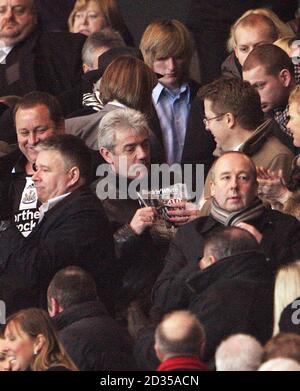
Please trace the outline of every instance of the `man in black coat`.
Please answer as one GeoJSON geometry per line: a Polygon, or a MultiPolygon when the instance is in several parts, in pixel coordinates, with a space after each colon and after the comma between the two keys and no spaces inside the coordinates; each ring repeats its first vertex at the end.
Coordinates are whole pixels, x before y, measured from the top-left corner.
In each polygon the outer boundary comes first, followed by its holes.
{"type": "Polygon", "coordinates": [[[69,266],[55,274],[49,286],[47,294],[48,302],[48,310],[49,314],[52,318],[54,324],[59,332],[59,336],[67,352],[80,370],[108,371],[115,370],[129,370],[136,369],[131,352],[132,348],[131,340],[127,332],[120,327],[108,314],[98,297],[95,282],[91,276],[81,268],[73,266],[69,266]]]}
{"type": "Polygon", "coordinates": [[[43,32],[36,29],[37,23],[37,15],[34,0],[21,0],[10,2],[4,0],[0,3],[2,11],[0,17],[0,42],[1,46],[0,59],[0,95],[17,95],[21,96],[31,91],[36,90],[45,91],[55,95],[73,87],[80,81],[82,72],[81,49],[86,38],[80,34],[74,34],[62,32],[43,32]]]}
{"type": "Polygon", "coordinates": [[[265,257],[254,237],[248,232],[236,227],[227,227],[213,232],[205,241],[204,254],[199,263],[200,270],[195,272],[188,280],[187,285],[194,295],[189,305],[189,310],[195,313],[204,325],[206,337],[204,361],[209,361],[213,356],[217,347],[222,340],[231,334],[242,333],[253,335],[263,344],[271,337],[272,331],[273,296],[272,274],[265,257]]]}
{"type": "MultiPolygon", "coordinates": [[[[206,336],[204,354],[204,362],[210,362],[219,343],[229,335],[237,333],[246,333],[254,336],[262,343],[266,342],[272,333],[273,293],[273,277],[268,263],[262,251],[261,247],[250,233],[243,229],[235,227],[228,227],[215,230],[206,237],[204,245],[204,254],[198,263],[196,269],[185,281],[185,286],[191,293],[190,301],[184,307],[196,315],[204,327],[206,336]]],[[[154,342],[153,329],[140,329],[135,345],[135,357],[140,369],[154,369],[157,364],[153,352],[153,346],[154,342]]]]}
{"type": "Polygon", "coordinates": [[[212,208],[210,215],[196,219],[180,228],[170,246],[169,251],[166,257],[164,269],[158,278],[154,286],[153,293],[154,305],[160,307],[165,312],[184,307],[189,301],[191,294],[185,287],[186,281],[197,268],[198,261],[203,255],[203,246],[206,236],[220,227],[235,225],[250,231],[260,243],[272,270],[276,271],[278,266],[296,260],[300,254],[300,224],[295,218],[273,210],[266,209],[257,197],[256,169],[250,158],[239,152],[229,152],[222,155],[214,164],[211,184],[212,208]]]}
{"type": "Polygon", "coordinates": [[[72,136],[61,135],[50,137],[39,144],[39,150],[34,173],[32,178],[36,187],[38,198],[42,204],[39,210],[40,214],[38,224],[25,239],[12,221],[5,221],[2,225],[2,231],[0,235],[0,272],[2,278],[20,276],[25,287],[36,289],[37,295],[29,300],[30,305],[38,305],[41,297],[45,298],[45,292],[52,277],[58,270],[71,264],[80,266],[92,273],[96,277],[99,288],[103,290],[104,297],[110,298],[111,293],[107,291],[113,288],[113,278],[111,274],[113,266],[113,241],[108,222],[100,202],[88,187],[92,173],[90,152],[82,141],[72,136]]]}

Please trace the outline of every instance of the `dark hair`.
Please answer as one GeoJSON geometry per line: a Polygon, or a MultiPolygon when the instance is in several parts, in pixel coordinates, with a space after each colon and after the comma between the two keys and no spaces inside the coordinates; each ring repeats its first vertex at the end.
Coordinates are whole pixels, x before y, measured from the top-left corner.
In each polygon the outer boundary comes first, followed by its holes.
{"type": "Polygon", "coordinates": [[[165,316],[161,322],[157,327],[155,333],[155,340],[158,345],[160,350],[164,355],[179,356],[183,355],[192,356],[200,356],[201,358],[202,353],[201,349],[205,339],[205,334],[204,329],[202,325],[195,315],[187,311],[176,311],[165,316]],[[177,339],[176,337],[172,338],[168,337],[165,332],[164,327],[164,323],[177,314],[181,314],[186,317],[191,318],[188,327],[185,323],[186,331],[182,337],[177,339]]]}
{"type": "Polygon", "coordinates": [[[105,104],[115,99],[124,105],[139,111],[145,114],[152,114],[152,91],[157,83],[156,77],[153,71],[142,61],[132,56],[125,55],[119,57],[112,61],[105,71],[101,79],[100,88],[100,95],[101,101],[105,104]]]}
{"type": "Polygon", "coordinates": [[[47,292],[48,304],[48,308],[51,308],[50,299],[55,298],[63,309],[65,309],[73,305],[83,303],[85,302],[98,300],[96,284],[92,276],[81,268],[76,266],[70,266],[57,272],[50,283],[47,292]]]}
{"type": "Polygon", "coordinates": [[[204,86],[199,90],[198,95],[202,100],[207,99],[212,102],[212,107],[216,114],[216,115],[227,112],[232,113],[237,118],[240,125],[247,130],[254,130],[259,126],[263,119],[263,114],[261,106],[260,96],[254,87],[250,85],[250,83],[237,78],[222,77],[204,86]]]}
{"type": "Polygon", "coordinates": [[[296,361],[300,364],[300,335],[292,333],[279,333],[270,339],[266,344],[264,348],[264,354],[263,352],[262,362],[264,362],[279,357],[284,358],[288,358],[292,359],[296,361]]]}
{"type": "Polygon", "coordinates": [[[264,45],[259,45],[254,48],[247,57],[243,65],[243,71],[248,71],[253,69],[260,65],[264,67],[266,74],[271,75],[278,75],[282,69],[287,69],[290,73],[293,78],[295,73],[293,63],[291,59],[286,52],[277,46],[272,44],[262,44],[264,45]]]}
{"type": "Polygon", "coordinates": [[[254,236],[245,230],[237,227],[228,227],[224,228],[220,228],[207,236],[205,240],[204,248],[209,250],[210,254],[214,256],[217,261],[227,257],[241,253],[247,251],[259,251],[260,249],[259,245],[254,236]]]}
{"type": "Polygon", "coordinates": [[[50,119],[54,122],[56,129],[60,126],[64,120],[64,119],[61,107],[57,99],[52,95],[45,92],[34,91],[29,93],[25,95],[19,100],[14,108],[14,119],[15,121],[17,111],[20,109],[27,109],[32,108],[38,105],[42,105],[46,106],[49,112],[50,119]]]}
{"type": "Polygon", "coordinates": [[[93,178],[92,161],[92,157],[91,152],[84,142],[84,141],[75,136],[71,135],[54,135],[40,142],[37,147],[38,150],[52,150],[57,151],[61,154],[64,159],[65,164],[68,169],[74,166],[78,167],[80,173],[80,177],[84,179],[86,184],[90,184],[93,178]]]}

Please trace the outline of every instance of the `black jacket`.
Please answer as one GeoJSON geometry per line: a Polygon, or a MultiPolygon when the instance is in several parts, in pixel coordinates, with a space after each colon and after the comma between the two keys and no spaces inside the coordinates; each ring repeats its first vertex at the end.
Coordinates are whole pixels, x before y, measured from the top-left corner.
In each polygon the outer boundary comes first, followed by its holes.
{"type": "Polygon", "coordinates": [[[264,255],[256,251],[248,251],[221,260],[201,271],[197,272],[186,282],[194,295],[189,306],[189,310],[195,313],[204,326],[206,338],[205,347],[205,361],[209,361],[213,356],[217,347],[221,341],[230,335],[238,333],[251,334],[264,344],[272,334],[273,292],[272,275],[264,255]]]}
{"type": "MultiPolygon", "coordinates": [[[[165,313],[178,308],[183,308],[189,301],[191,292],[186,289],[185,284],[186,280],[197,270],[199,259],[202,257],[205,237],[215,229],[221,227],[221,224],[209,216],[196,219],[180,228],[170,246],[169,251],[166,257],[164,269],[158,278],[154,286],[153,293],[153,300],[155,305],[162,308],[165,313]]],[[[259,218],[248,223],[251,224],[263,234],[261,245],[265,253],[272,270],[275,271],[279,266],[298,259],[300,255],[300,225],[298,221],[292,217],[273,210],[265,209],[263,215],[259,218]]]]}
{"type": "MultiPolygon", "coordinates": [[[[34,229],[28,237],[24,238],[14,224],[0,234],[0,278],[12,277],[16,275],[22,278],[24,286],[37,289],[40,301],[45,301],[46,293],[49,282],[57,271],[69,265],[76,265],[82,267],[94,276],[101,292],[106,299],[110,298],[111,290],[115,281],[113,277],[114,259],[113,240],[109,224],[100,202],[90,190],[84,186],[77,189],[47,212],[42,220],[34,229]]],[[[37,305],[36,297],[32,297],[32,305],[37,305]]]]}
{"type": "Polygon", "coordinates": [[[82,70],[81,50],[86,37],[81,34],[75,34],[63,32],[43,32],[36,30],[28,37],[23,41],[17,44],[7,56],[5,65],[1,65],[0,70],[0,95],[17,95],[21,96],[29,92],[37,90],[47,92],[56,95],[75,86],[81,80],[82,70]]]}
{"type": "Polygon", "coordinates": [[[81,370],[105,371],[118,370],[134,370],[135,366],[132,355],[131,339],[125,330],[122,329],[108,314],[101,302],[92,301],[73,305],[54,317],[53,322],[59,332],[59,336],[67,352],[77,366],[81,370]]]}

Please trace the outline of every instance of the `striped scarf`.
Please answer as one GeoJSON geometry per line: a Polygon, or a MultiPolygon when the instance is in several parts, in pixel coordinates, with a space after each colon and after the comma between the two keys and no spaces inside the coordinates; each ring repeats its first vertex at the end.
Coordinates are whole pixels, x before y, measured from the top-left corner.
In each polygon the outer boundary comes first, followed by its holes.
{"type": "Polygon", "coordinates": [[[212,198],[211,209],[211,214],[213,218],[222,224],[226,226],[234,226],[241,222],[246,222],[254,219],[262,215],[263,211],[264,211],[264,207],[260,199],[257,198],[251,205],[238,211],[234,212],[229,212],[219,207],[217,203],[214,198],[212,198]]]}

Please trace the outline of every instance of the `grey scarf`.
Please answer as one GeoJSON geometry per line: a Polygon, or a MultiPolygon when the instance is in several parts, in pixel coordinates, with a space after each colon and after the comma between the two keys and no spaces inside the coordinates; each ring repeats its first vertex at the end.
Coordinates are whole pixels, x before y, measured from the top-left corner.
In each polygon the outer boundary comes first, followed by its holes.
{"type": "Polygon", "coordinates": [[[229,212],[221,208],[217,203],[214,198],[212,198],[211,209],[211,214],[213,218],[222,224],[226,226],[234,226],[241,222],[246,222],[254,219],[262,215],[263,211],[264,211],[264,207],[260,199],[257,198],[251,205],[238,211],[234,212],[229,212]]]}

